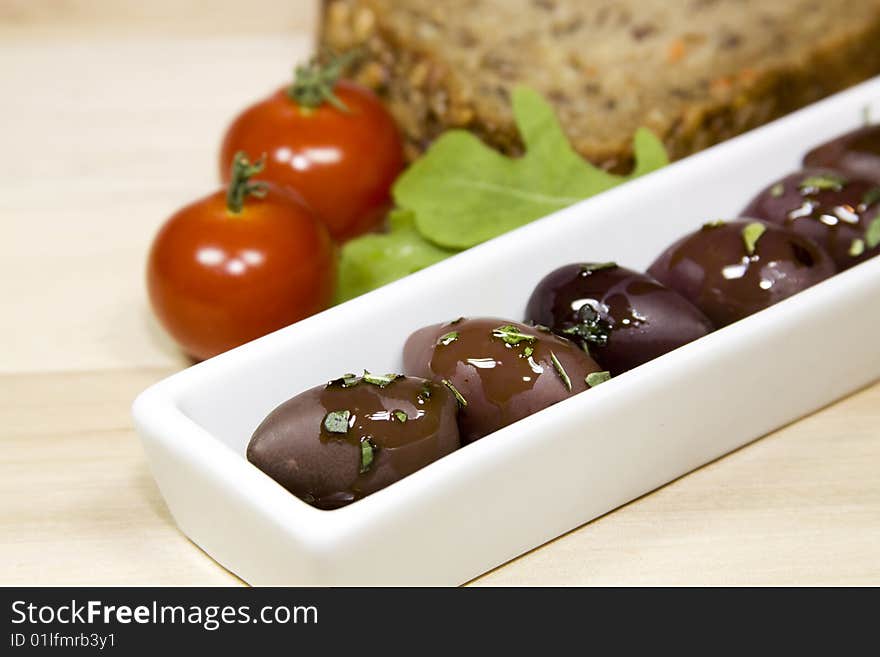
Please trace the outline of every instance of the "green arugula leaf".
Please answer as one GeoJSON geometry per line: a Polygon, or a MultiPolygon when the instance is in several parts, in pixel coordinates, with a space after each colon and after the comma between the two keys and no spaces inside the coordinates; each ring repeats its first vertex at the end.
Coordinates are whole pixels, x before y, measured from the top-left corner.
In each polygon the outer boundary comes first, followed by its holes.
{"type": "Polygon", "coordinates": [[[551,107],[536,91],[520,86],[513,91],[512,102],[514,117],[527,151],[521,158],[508,158],[489,147],[464,129],[445,132],[396,182],[393,191],[397,206],[414,212],[416,225],[422,236],[441,247],[459,249],[468,248],[629,180],[665,165],[668,161],[663,145],[649,130],[639,129],[634,136],[635,168],[630,176],[619,176],[608,173],[588,163],[572,148],[551,107]]]}
{"type": "Polygon", "coordinates": [[[526,156],[514,159],[501,155],[465,130],[450,130],[436,141],[426,154],[398,179],[393,193],[399,207],[389,215],[389,231],[382,234],[370,234],[350,241],[342,246],[335,302],[340,303],[431,265],[469,247],[626,181],[664,166],[668,161],[663,145],[649,130],[639,129],[634,136],[635,168],[629,176],[612,175],[587,163],[571,147],[552,109],[537,92],[519,87],[513,94],[513,108],[517,124],[527,149],[526,156]]]}
{"type": "Polygon", "coordinates": [[[382,234],[370,234],[349,241],[342,247],[336,295],[337,303],[353,298],[447,258],[456,252],[435,246],[422,237],[415,228],[413,212],[397,210],[389,215],[390,232],[382,234]]]}

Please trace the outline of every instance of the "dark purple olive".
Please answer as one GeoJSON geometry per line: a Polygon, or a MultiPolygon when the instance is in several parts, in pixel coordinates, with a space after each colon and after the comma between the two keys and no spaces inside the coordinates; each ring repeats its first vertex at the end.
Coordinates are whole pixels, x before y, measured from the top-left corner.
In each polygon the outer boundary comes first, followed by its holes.
{"type": "Polygon", "coordinates": [[[813,149],[804,158],[804,166],[811,167],[832,168],[852,177],[866,179],[880,185],[880,123],[859,128],[813,149]]]}
{"type": "Polygon", "coordinates": [[[649,276],[611,263],[585,263],[566,265],[555,270],[542,279],[533,292],[527,304],[526,321],[550,327],[554,332],[581,344],[602,367],[617,375],[707,334],[713,330],[710,320],[698,309],[678,293],[665,287],[649,276]]]}
{"type": "Polygon", "coordinates": [[[833,275],[836,267],[826,252],[812,241],[786,228],[774,224],[746,219],[729,222],[713,222],[684,237],[665,250],[647,271],[664,285],[677,291],[704,312],[717,327],[722,327],[772,305],[833,275]]]}
{"type": "Polygon", "coordinates": [[[503,319],[491,318],[462,319],[429,326],[412,333],[404,348],[404,370],[409,374],[443,382],[453,390],[460,402],[459,423],[462,442],[469,443],[512,423],[601,382],[607,378],[597,363],[572,342],[554,335],[550,331],[503,319]]]}
{"type": "Polygon", "coordinates": [[[397,481],[460,447],[456,398],[447,387],[423,379],[393,375],[376,376],[365,373],[363,377],[349,375],[306,391],[282,404],[269,414],[255,431],[247,449],[247,459],[299,498],[321,509],[335,509],[357,500],[397,481]]]}
{"type": "Polygon", "coordinates": [[[752,217],[788,227],[822,246],[835,262],[839,270],[844,270],[877,254],[880,250],[880,185],[868,180],[851,178],[827,169],[807,169],[787,176],[764,189],[746,207],[741,214],[745,217],[752,217]]]}

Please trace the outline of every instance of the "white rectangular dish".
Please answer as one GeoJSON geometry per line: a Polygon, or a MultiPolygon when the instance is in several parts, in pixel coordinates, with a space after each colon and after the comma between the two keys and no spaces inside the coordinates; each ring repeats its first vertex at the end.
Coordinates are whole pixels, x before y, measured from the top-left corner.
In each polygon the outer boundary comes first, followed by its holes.
{"type": "Polygon", "coordinates": [[[860,125],[867,107],[880,117],[880,77],[780,120],[505,235],[395,283],[176,374],[146,390],[134,403],[133,415],[154,475],[180,529],[221,564],[253,585],[455,585],[472,578],[879,378],[880,342],[875,337],[880,320],[880,257],[862,264],[785,301],[491,435],[350,506],[325,512],[303,503],[245,460],[245,449],[255,427],[278,403],[349,370],[399,371],[403,341],[417,327],[462,316],[490,315],[520,320],[531,288],[549,271],[567,262],[612,260],[642,270],[670,243],[708,220],[733,217],[764,185],[796,168],[808,148],[860,125]]]}

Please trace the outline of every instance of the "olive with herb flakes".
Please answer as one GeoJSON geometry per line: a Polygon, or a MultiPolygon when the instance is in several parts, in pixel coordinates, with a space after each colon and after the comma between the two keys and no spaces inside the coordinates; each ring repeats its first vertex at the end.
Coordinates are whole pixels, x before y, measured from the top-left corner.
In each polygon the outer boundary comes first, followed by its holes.
{"type": "Polygon", "coordinates": [[[692,304],[678,293],[665,287],[649,276],[611,263],[578,263],[563,266],[550,273],[538,283],[527,304],[526,321],[548,326],[555,332],[578,343],[597,361],[615,376],[709,333],[714,329],[710,320],[692,304]]]}
{"type": "Polygon", "coordinates": [[[648,273],[661,283],[678,292],[704,312],[715,325],[720,328],[772,305],[833,275],[836,268],[827,253],[813,241],[786,228],[775,224],[745,219],[729,222],[713,222],[684,237],[666,249],[648,269],[648,273]]]}
{"type": "Polygon", "coordinates": [[[803,162],[806,167],[818,167],[831,168],[849,176],[870,180],[880,186],[880,123],[861,127],[812,149],[804,158],[803,162]]]}
{"type": "Polygon", "coordinates": [[[825,249],[842,271],[877,254],[880,250],[880,184],[864,179],[854,178],[832,170],[813,168],[791,174],[766,187],[744,209],[742,215],[768,221],[789,227],[794,231],[813,240],[825,249]]]}
{"type": "Polygon", "coordinates": [[[445,386],[424,379],[397,375],[376,375],[365,372],[363,376],[347,375],[306,391],[282,404],[269,414],[255,431],[247,449],[247,459],[299,498],[321,509],[334,509],[348,504],[389,485],[459,448],[461,444],[456,419],[458,404],[451,390],[445,386]]]}
{"type": "Polygon", "coordinates": [[[597,363],[573,342],[555,335],[547,329],[498,318],[462,318],[451,322],[424,327],[411,335],[404,346],[404,371],[409,375],[425,377],[448,386],[460,403],[459,422],[462,443],[467,444],[607,379],[607,375],[597,363]]]}

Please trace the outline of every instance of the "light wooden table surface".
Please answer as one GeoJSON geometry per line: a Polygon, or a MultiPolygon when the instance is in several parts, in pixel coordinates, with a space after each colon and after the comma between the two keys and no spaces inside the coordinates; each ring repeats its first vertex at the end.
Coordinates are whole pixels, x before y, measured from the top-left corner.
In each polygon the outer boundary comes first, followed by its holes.
{"type": "MultiPolygon", "coordinates": [[[[245,5],[228,0],[214,3],[207,19],[196,3],[74,2],[0,0],[0,222],[0,309],[0,584],[225,585],[240,583],[178,533],[147,468],[129,416],[130,401],[140,390],[186,364],[149,318],[142,279],[145,253],[154,231],[173,209],[215,188],[215,154],[224,126],[238,109],[286,80],[293,62],[308,51],[315,6],[310,2],[253,0],[245,5]]],[[[476,580],[483,585],[692,584],[880,584],[880,385],[876,385],[691,474],[476,580]]]]}

